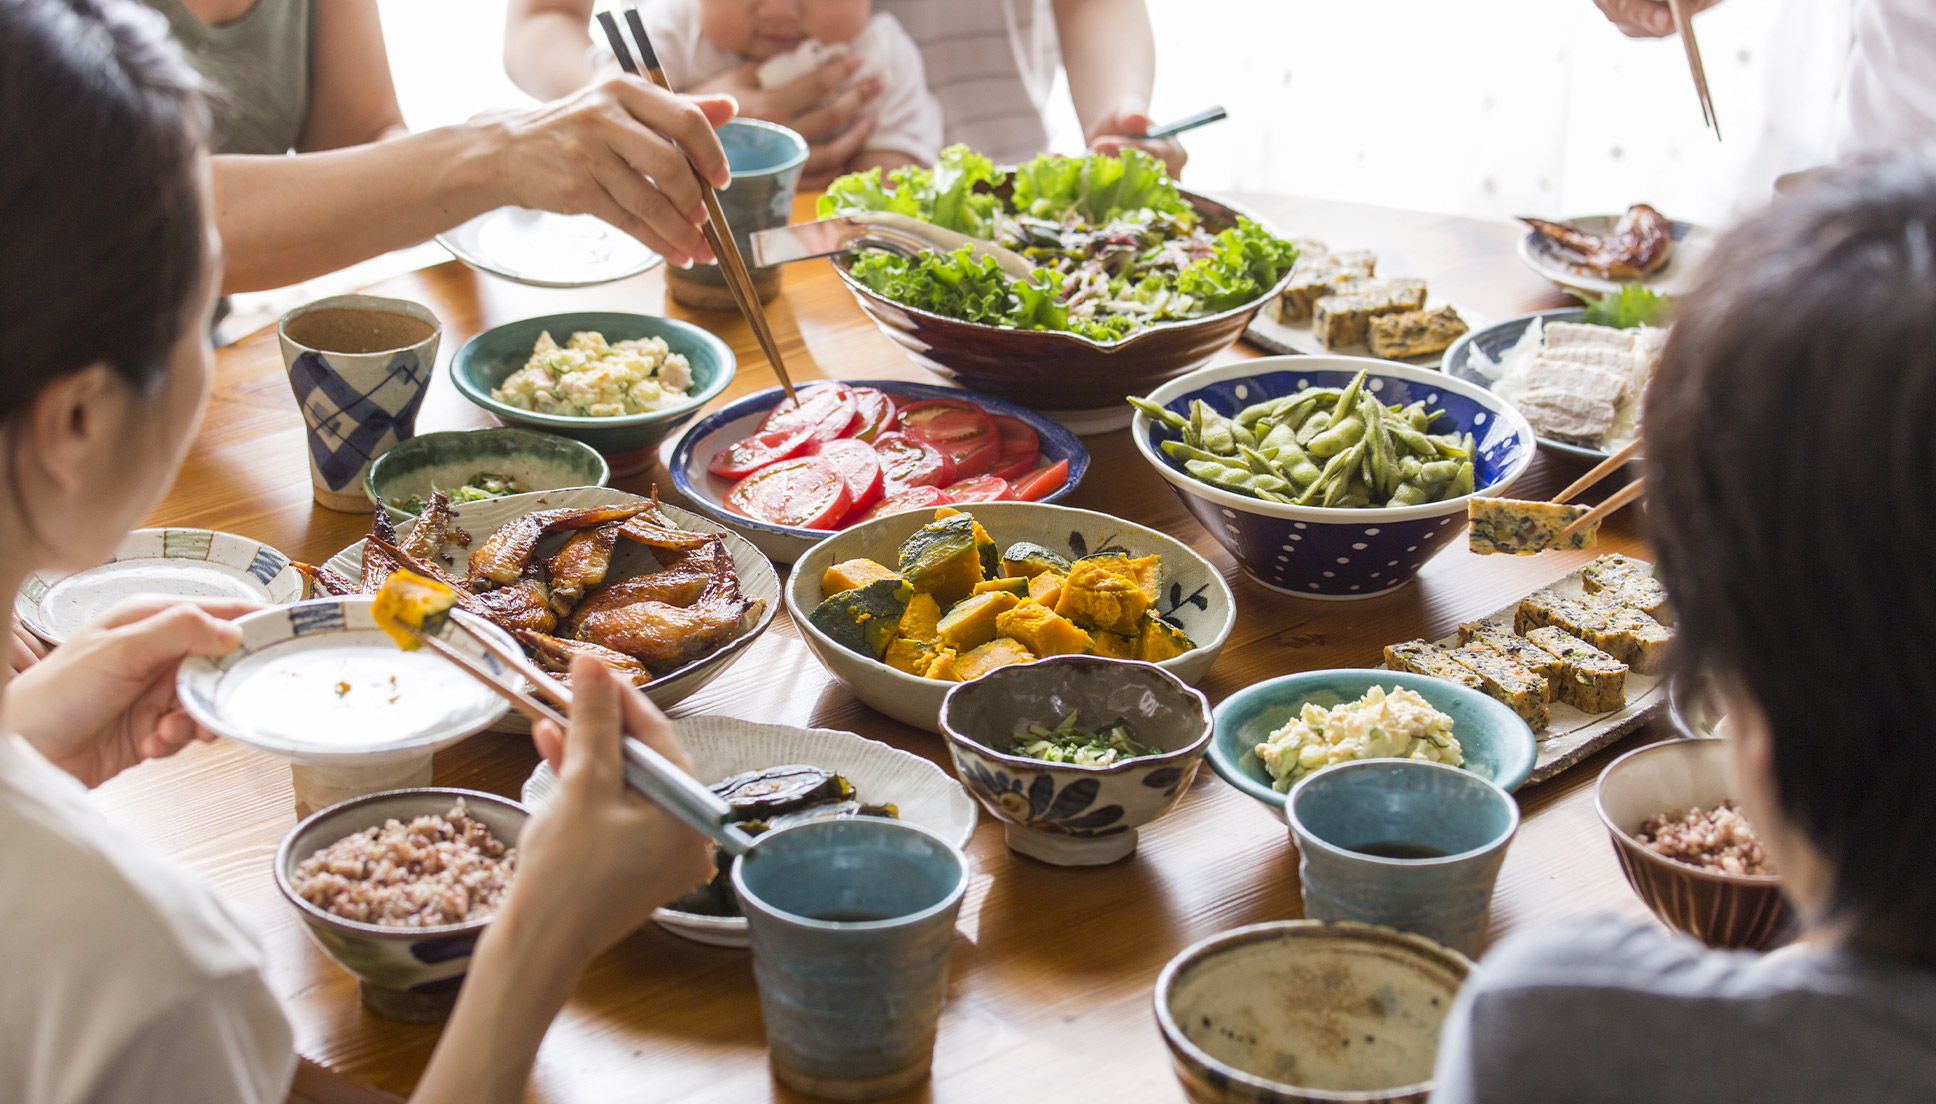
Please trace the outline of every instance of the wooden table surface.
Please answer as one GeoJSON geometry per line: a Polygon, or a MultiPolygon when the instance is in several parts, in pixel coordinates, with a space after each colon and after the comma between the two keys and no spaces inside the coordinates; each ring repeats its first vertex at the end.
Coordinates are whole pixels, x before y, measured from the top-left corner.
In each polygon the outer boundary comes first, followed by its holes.
{"type": "MultiPolygon", "coordinates": [[[[1136,855],[1104,869],[1058,869],[1006,851],[1000,825],[984,815],[969,849],[977,869],[963,909],[931,1082],[904,1099],[979,1102],[1017,1093],[1052,1100],[1181,1101],[1150,1006],[1160,967],[1187,944],[1229,927],[1301,915],[1294,851],[1282,820],[1204,769],[1177,809],[1144,832],[1136,855]]],[[[439,1030],[385,1021],[361,1009],[354,980],[313,946],[272,882],[271,855],[295,818],[287,764],[226,742],[132,770],[95,791],[103,813],[200,872],[256,927],[266,950],[268,979],[292,1019],[302,1061],[297,1100],[393,1100],[409,1094],[439,1030]]],[[[595,962],[543,1044],[528,1094],[536,1102],[794,1100],[769,1077],[748,953],[690,944],[649,925],[595,962]]],[[[1238,624],[1202,688],[1215,703],[1246,685],[1287,672],[1375,664],[1386,642],[1441,635],[1577,568],[1589,553],[1478,558],[1456,545],[1427,563],[1416,585],[1351,604],[1299,600],[1251,583],[1138,457],[1125,430],[1085,440],[1096,462],[1067,504],[1118,515],[1176,535],[1222,569],[1238,598],[1238,624]]],[[[296,558],[318,563],[363,534],[370,519],[311,505],[302,426],[270,329],[219,351],[211,405],[179,480],[147,524],[203,526],[259,538],[296,558]]],[[[1339,203],[1252,196],[1247,202],[1286,234],[1379,251],[1381,272],[1428,277],[1433,295],[1493,320],[1567,301],[1514,260],[1511,225],[1339,203]]],[[[1647,915],[1623,881],[1591,804],[1591,781],[1618,746],[1519,796],[1526,817],[1497,883],[1491,934],[1591,910],[1647,915]]],[[[589,290],[545,290],[510,284],[451,262],[389,281],[372,290],[425,303],[445,323],[441,361],[481,328],[566,309],[623,309],[690,319],[722,335],[739,356],[739,375],[718,404],[776,381],[737,315],[688,311],[666,301],[661,271],[589,290]]],[[[950,765],[941,740],[873,713],[825,673],[784,613],[736,665],[673,712],[851,730],[950,765]]],[[[933,381],[864,317],[824,263],[793,264],[769,313],[795,377],[889,377],[933,381]]],[[[514,795],[537,760],[526,738],[486,733],[436,757],[436,782],[514,795]]],[[[439,370],[418,420],[420,432],[491,424],[439,370]]],[[[1582,465],[1543,453],[1519,490],[1530,498],[1559,489],[1582,465]]],[[[1643,556],[1639,511],[1624,511],[1602,532],[1603,545],[1643,556]]],[[[670,482],[657,470],[617,482],[634,492],[670,482]]],[[[1256,355],[1241,344],[1218,361],[1256,355]]]]}

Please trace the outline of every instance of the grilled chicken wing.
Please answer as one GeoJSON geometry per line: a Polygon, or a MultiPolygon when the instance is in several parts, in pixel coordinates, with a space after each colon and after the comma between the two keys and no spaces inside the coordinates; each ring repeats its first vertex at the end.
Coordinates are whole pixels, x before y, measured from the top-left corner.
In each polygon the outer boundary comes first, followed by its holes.
{"type": "Polygon", "coordinates": [[[450,516],[450,503],[447,495],[441,491],[433,491],[430,500],[418,517],[407,540],[396,542],[405,552],[420,559],[429,559],[441,552],[447,534],[450,516]]]}
{"type": "Polygon", "coordinates": [[[600,585],[606,575],[621,527],[618,523],[609,523],[576,532],[560,551],[547,562],[546,570],[551,590],[550,602],[554,611],[561,616],[569,613],[588,589],[600,585]]]}
{"type": "Polygon", "coordinates": [[[732,637],[745,614],[764,605],[742,597],[732,562],[720,537],[714,534],[708,562],[709,579],[703,592],[689,607],[649,600],[587,614],[579,623],[574,634],[578,640],[598,644],[625,653],[652,667],[665,669],[714,650],[732,637]]]}
{"type": "Polygon", "coordinates": [[[593,590],[582,599],[563,623],[565,632],[573,635],[584,620],[594,614],[608,612],[646,601],[654,601],[673,606],[683,607],[691,605],[703,594],[713,577],[713,557],[726,554],[723,544],[710,543],[695,550],[662,554],[664,567],[661,571],[614,582],[593,590]]]}
{"type": "Polygon", "coordinates": [[[399,563],[386,549],[394,549],[398,539],[395,527],[383,508],[375,510],[370,534],[365,544],[360,584],[360,593],[375,594],[384,580],[398,568],[399,563]]]}
{"type": "MultiPolygon", "coordinates": [[[[313,565],[292,561],[291,565],[322,593],[336,597],[353,596],[363,593],[357,581],[351,580],[325,565],[313,565]]],[[[313,590],[304,596],[313,596],[313,590]]]]}
{"type": "Polygon", "coordinates": [[[1611,233],[1605,236],[1590,234],[1568,225],[1530,218],[1521,219],[1539,232],[1580,257],[1581,266],[1612,279],[1634,280],[1660,269],[1669,258],[1673,246],[1672,223],[1649,205],[1638,204],[1629,208],[1611,233]]]}
{"type": "Polygon", "coordinates": [[[510,631],[527,630],[550,633],[557,625],[557,617],[549,603],[548,589],[539,566],[533,563],[515,584],[491,590],[476,596],[477,601],[489,611],[489,619],[510,631]]]}
{"type": "Polygon", "coordinates": [[[517,581],[531,562],[538,541],[546,533],[581,529],[630,519],[645,509],[647,504],[642,503],[628,506],[584,509],[563,509],[534,512],[515,519],[500,529],[470,556],[469,573],[473,586],[508,585],[517,581]]]}
{"type": "Polygon", "coordinates": [[[655,548],[673,550],[689,550],[705,546],[716,535],[683,530],[660,512],[655,499],[646,510],[629,520],[620,531],[621,535],[632,541],[655,548]]]}
{"type": "Polygon", "coordinates": [[[563,680],[574,655],[588,655],[609,667],[636,687],[645,687],[655,676],[637,659],[593,643],[566,639],[528,630],[517,630],[515,635],[546,669],[557,672],[563,680]]]}

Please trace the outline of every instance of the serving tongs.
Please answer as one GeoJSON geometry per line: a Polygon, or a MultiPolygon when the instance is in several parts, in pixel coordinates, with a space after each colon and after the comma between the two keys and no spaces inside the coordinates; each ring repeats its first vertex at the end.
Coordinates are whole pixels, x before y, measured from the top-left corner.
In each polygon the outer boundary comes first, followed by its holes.
{"type": "Polygon", "coordinates": [[[949,253],[967,245],[975,256],[994,260],[1004,273],[1017,280],[1026,280],[1038,265],[1005,247],[899,213],[870,211],[758,231],[749,235],[755,264],[766,266],[872,248],[912,257],[923,251],[949,253]]]}
{"type": "MultiPolygon", "coordinates": [[[[622,739],[625,779],[632,788],[691,827],[708,836],[729,855],[740,855],[752,845],[754,839],[730,820],[733,812],[727,803],[650,746],[629,735],[622,739]]],[[[418,641],[503,697],[533,721],[549,721],[563,727],[569,724],[566,716],[514,682],[499,680],[499,675],[431,633],[400,620],[396,624],[418,641]]],[[[452,625],[463,629],[490,655],[568,713],[573,698],[570,689],[533,663],[515,648],[507,649],[491,639],[492,634],[476,630],[484,622],[458,609],[447,613],[452,625]]]]}
{"type": "MultiPolygon", "coordinates": [[[[755,332],[759,345],[778,377],[788,400],[798,405],[795,390],[755,288],[714,188],[701,176],[699,186],[708,217],[703,230],[725,282],[741,312],[755,332]]],[[[669,94],[675,92],[665,74],[637,9],[628,9],[623,13],[644,67],[636,63],[611,11],[599,11],[596,16],[622,68],[628,73],[644,76],[669,94]]]]}

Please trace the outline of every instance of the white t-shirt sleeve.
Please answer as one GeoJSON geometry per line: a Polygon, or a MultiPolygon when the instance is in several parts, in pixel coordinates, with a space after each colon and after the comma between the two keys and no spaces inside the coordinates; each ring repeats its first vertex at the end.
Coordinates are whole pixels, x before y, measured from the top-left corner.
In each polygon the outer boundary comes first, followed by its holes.
{"type": "MultiPolygon", "coordinates": [[[[649,39],[672,88],[681,93],[690,91],[694,85],[719,75],[737,62],[736,58],[716,48],[701,35],[698,9],[694,0],[650,0],[639,9],[649,39]]],[[[610,49],[601,30],[594,27],[593,36],[595,42],[610,49]]],[[[623,35],[630,44],[629,32],[623,35]]]]}
{"type": "Polygon", "coordinates": [[[920,49],[895,18],[887,13],[876,13],[852,45],[864,61],[863,72],[875,72],[881,77],[883,88],[876,100],[865,108],[876,116],[876,128],[863,147],[869,150],[889,150],[902,153],[930,165],[937,159],[942,143],[943,119],[940,102],[929,89],[920,49]]]}
{"type": "Polygon", "coordinates": [[[170,1007],[134,1034],[103,1070],[86,1100],[90,1104],[274,1104],[286,1099],[296,1069],[292,1034],[282,1011],[258,974],[248,973],[216,978],[196,993],[170,1007]]]}

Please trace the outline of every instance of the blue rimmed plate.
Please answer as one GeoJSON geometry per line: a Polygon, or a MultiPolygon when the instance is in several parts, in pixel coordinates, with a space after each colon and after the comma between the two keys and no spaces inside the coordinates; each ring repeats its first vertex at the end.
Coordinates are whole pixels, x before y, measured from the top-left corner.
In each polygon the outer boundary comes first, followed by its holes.
{"type": "MultiPolygon", "coordinates": [[[[1585,318],[1585,308],[1559,308],[1524,315],[1475,330],[1463,335],[1448,348],[1440,364],[1443,373],[1490,390],[1493,380],[1475,367],[1472,362],[1475,351],[1497,364],[1525,335],[1530,325],[1537,320],[1543,325],[1554,322],[1582,322],[1585,318]]],[[[1609,451],[1543,437],[1537,437],[1538,446],[1552,451],[1598,462],[1610,455],[1609,451]]]]}
{"type": "Polygon", "coordinates": [[[279,605],[300,600],[305,593],[303,580],[280,551],[248,538],[224,532],[189,528],[150,528],[131,531],[107,563],[75,573],[41,572],[29,576],[15,598],[14,611],[25,626],[48,643],[60,644],[81,625],[125,599],[145,595],[233,599],[279,605]]]}
{"type": "MultiPolygon", "coordinates": [[[[718,450],[753,434],[770,409],[780,402],[784,392],[776,386],[745,396],[694,424],[677,442],[667,462],[675,486],[697,511],[742,535],[777,563],[793,563],[814,545],[839,531],[780,526],[751,519],[729,510],[723,502],[734,482],[712,475],[706,467],[718,450]]],[[[992,415],[1005,415],[1025,422],[1037,433],[1041,455],[1049,465],[1066,459],[1070,466],[1064,485],[1041,500],[1055,503],[1071,493],[1086,473],[1090,457],[1076,434],[1055,421],[1015,404],[972,391],[893,380],[838,380],[849,387],[870,387],[892,395],[915,399],[958,398],[973,402],[992,415]]]]}
{"type": "MultiPolygon", "coordinates": [[[[370,613],[372,597],[321,598],[253,613],[235,621],[243,636],[238,648],[220,657],[191,657],[180,666],[176,693],[186,711],[204,728],[271,754],[307,763],[371,763],[448,746],[493,724],[509,709],[506,701],[444,658],[429,650],[404,651],[375,624],[370,613]]],[[[513,653],[518,647],[500,628],[470,617],[462,630],[451,620],[436,635],[495,673],[505,669],[471,634],[483,634],[513,653]]]]}

